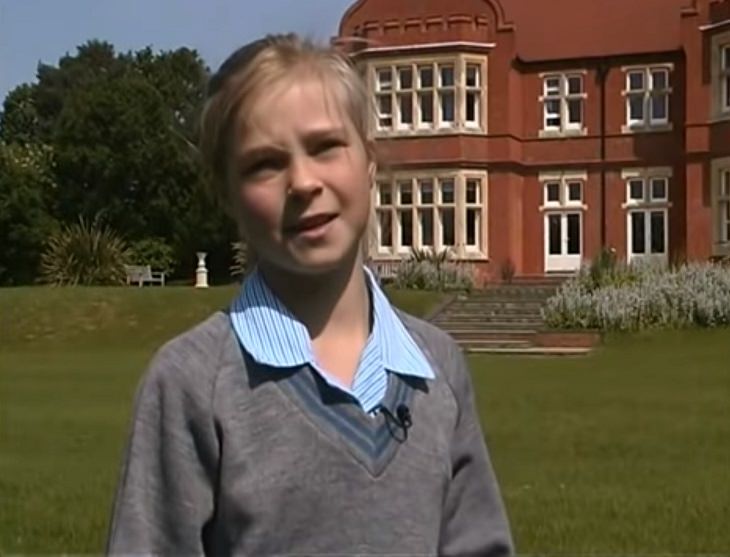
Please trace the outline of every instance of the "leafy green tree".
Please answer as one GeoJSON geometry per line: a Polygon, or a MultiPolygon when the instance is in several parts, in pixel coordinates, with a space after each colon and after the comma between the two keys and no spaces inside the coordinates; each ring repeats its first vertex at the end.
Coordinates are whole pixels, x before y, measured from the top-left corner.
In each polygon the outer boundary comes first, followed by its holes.
{"type": "MultiPolygon", "coordinates": [[[[65,224],[75,222],[80,215],[90,220],[100,213],[108,225],[132,242],[157,237],[173,248],[181,274],[194,269],[194,251],[209,251],[211,261],[228,261],[231,240],[236,237],[222,212],[205,193],[205,179],[200,170],[195,149],[197,120],[201,108],[208,70],[196,51],[186,48],[156,53],[149,48],[127,53],[117,53],[111,43],[90,41],[59,60],[56,66],[40,64],[36,84],[22,86],[11,93],[5,103],[0,121],[0,135],[8,144],[52,144],[57,163],[53,170],[54,181],[58,186],[49,202],[52,215],[65,224]]],[[[227,262],[220,265],[227,274],[227,262]]]]}
{"type": "Polygon", "coordinates": [[[47,237],[54,228],[55,222],[49,213],[48,206],[55,187],[52,175],[52,150],[46,146],[8,145],[0,142],[0,284],[7,285],[30,283],[37,276],[42,249],[47,237]]]}

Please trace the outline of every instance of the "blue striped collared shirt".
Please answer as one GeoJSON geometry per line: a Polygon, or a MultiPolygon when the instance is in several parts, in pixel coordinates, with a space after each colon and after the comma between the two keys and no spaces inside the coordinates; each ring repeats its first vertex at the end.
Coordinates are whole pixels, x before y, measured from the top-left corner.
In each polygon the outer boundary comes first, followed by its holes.
{"type": "Polygon", "coordinates": [[[241,344],[257,363],[276,368],[289,368],[309,365],[330,385],[347,393],[356,399],[365,412],[372,413],[384,398],[387,388],[389,372],[429,379],[434,379],[434,374],[427,359],[401,321],[370,271],[365,268],[367,283],[371,293],[373,316],[373,327],[361,357],[351,388],[346,388],[317,364],[308,330],[291,313],[267,286],[261,274],[256,270],[245,280],[240,294],[233,302],[230,313],[232,325],[241,344]]]}

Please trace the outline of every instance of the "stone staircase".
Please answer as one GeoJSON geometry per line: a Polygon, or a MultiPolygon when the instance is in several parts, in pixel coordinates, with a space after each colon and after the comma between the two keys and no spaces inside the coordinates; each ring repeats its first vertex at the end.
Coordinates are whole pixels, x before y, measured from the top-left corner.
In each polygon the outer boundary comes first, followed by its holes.
{"type": "Polygon", "coordinates": [[[544,328],[541,309],[549,297],[553,295],[565,277],[526,277],[516,279],[511,284],[494,285],[467,295],[456,296],[439,309],[430,319],[433,323],[449,333],[467,352],[506,354],[572,354],[585,353],[585,350],[565,348],[546,348],[537,344],[537,336],[539,331],[544,328]]]}

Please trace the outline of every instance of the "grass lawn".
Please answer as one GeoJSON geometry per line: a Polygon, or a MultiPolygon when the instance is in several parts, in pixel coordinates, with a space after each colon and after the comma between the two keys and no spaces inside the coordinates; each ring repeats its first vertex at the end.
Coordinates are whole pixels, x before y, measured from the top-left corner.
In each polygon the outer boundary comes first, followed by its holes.
{"type": "MultiPolygon", "coordinates": [[[[613,339],[593,356],[579,359],[529,359],[472,357],[477,396],[520,553],[730,553],[730,380],[730,330],[709,332],[678,332],[613,339]]],[[[0,553],[100,553],[103,545],[134,389],[150,355],[159,344],[228,302],[236,289],[230,287],[196,291],[190,288],[140,289],[0,289],[0,553]]],[[[427,293],[391,293],[397,304],[421,315],[439,301],[427,293]]]]}

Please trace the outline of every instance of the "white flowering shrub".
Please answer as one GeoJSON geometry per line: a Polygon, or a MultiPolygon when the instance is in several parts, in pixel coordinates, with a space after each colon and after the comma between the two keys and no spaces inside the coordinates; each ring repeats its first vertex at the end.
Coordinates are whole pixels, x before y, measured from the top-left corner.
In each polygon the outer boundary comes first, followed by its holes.
{"type": "Polygon", "coordinates": [[[583,270],[574,278],[564,283],[554,296],[549,299],[542,313],[546,322],[550,327],[566,329],[593,329],[623,331],[631,331],[655,328],[712,327],[730,326],[730,267],[708,264],[689,264],[673,269],[668,269],[650,265],[633,266],[624,268],[625,277],[613,268],[611,281],[602,281],[597,285],[589,270],[583,270]]]}

